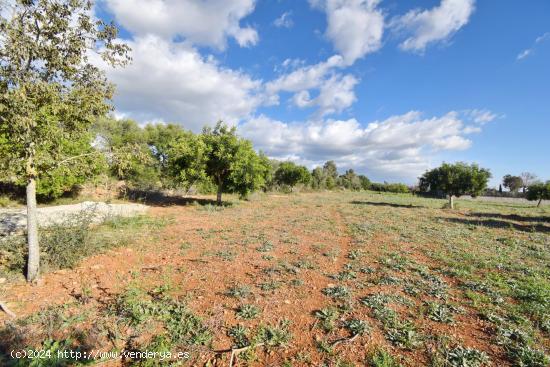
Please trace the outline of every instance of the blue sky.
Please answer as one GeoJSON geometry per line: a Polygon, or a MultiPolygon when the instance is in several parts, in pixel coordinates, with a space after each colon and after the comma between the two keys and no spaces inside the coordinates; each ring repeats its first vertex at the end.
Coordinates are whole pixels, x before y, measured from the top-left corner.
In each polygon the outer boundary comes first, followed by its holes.
{"type": "Polygon", "coordinates": [[[341,170],[352,168],[376,180],[414,182],[423,171],[446,161],[476,162],[494,172],[491,185],[497,185],[504,174],[528,171],[550,180],[550,148],[547,142],[550,132],[550,2],[543,0],[518,1],[512,0],[428,0],[422,1],[364,0],[103,0],[96,7],[96,15],[115,22],[121,29],[121,36],[133,49],[133,64],[125,69],[106,69],[109,78],[118,86],[115,100],[116,116],[134,118],[140,122],[175,122],[194,131],[219,119],[238,126],[240,134],[252,140],[257,148],[278,159],[289,159],[313,167],[331,159],[336,161],[341,170]]]}

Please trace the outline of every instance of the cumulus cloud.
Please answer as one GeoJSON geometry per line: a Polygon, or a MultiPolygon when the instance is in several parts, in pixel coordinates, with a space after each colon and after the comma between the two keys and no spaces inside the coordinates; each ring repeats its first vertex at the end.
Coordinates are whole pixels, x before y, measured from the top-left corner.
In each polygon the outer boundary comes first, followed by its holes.
{"type": "Polygon", "coordinates": [[[292,12],[288,11],[289,12],[285,12],[272,23],[277,27],[281,28],[291,28],[294,24],[294,23],[291,17],[292,16],[292,12]]]}
{"type": "Polygon", "coordinates": [[[342,55],[347,65],[350,65],[367,54],[377,51],[381,47],[384,28],[384,16],[381,10],[377,7],[380,1],[378,0],[310,0],[310,4],[314,7],[326,11],[327,21],[326,37],[333,43],[334,49],[342,55]]]}
{"type": "MultiPolygon", "coordinates": [[[[279,92],[290,92],[294,94],[290,101],[296,106],[301,108],[312,107],[317,107],[316,116],[322,116],[341,112],[352,105],[357,100],[354,91],[354,87],[358,84],[359,80],[352,75],[342,73],[337,71],[345,65],[343,57],[339,55],[334,55],[326,60],[317,64],[298,67],[291,71],[266,84],[265,88],[267,94],[271,96],[271,101],[275,104],[279,103],[279,92]],[[311,91],[317,95],[313,98],[311,96],[311,91]]],[[[283,63],[283,68],[287,68],[292,61],[286,60],[283,63]]]]}
{"type": "Polygon", "coordinates": [[[117,88],[115,99],[118,113],[142,122],[157,120],[180,122],[187,128],[197,131],[204,125],[215,123],[219,118],[234,124],[240,120],[249,116],[261,102],[261,82],[256,80],[243,73],[222,67],[212,58],[203,58],[196,49],[182,43],[172,43],[155,36],[150,35],[134,39],[129,44],[132,49],[133,62],[127,68],[109,69],[99,58],[95,61],[105,69],[110,80],[116,84],[117,88]]]}
{"type": "Polygon", "coordinates": [[[242,27],[239,22],[255,9],[255,0],[204,0],[200,1],[190,0],[103,0],[107,7],[114,15],[117,21],[125,28],[135,35],[140,36],[151,34],[170,40],[179,36],[194,44],[210,46],[220,49],[225,49],[227,37],[233,37],[241,47],[255,45],[259,39],[257,31],[250,27],[242,27]]]}
{"type": "Polygon", "coordinates": [[[447,40],[470,21],[469,20],[475,9],[475,0],[442,0],[440,4],[432,9],[426,10],[415,9],[410,11],[404,15],[394,18],[390,23],[390,27],[397,31],[409,35],[400,45],[400,48],[406,51],[423,52],[428,45],[447,40]]]}
{"type": "Polygon", "coordinates": [[[357,119],[341,120],[313,121],[302,123],[287,123],[271,119],[263,115],[251,119],[239,126],[240,133],[254,142],[256,147],[262,150],[272,157],[280,159],[291,159],[310,166],[320,165],[328,160],[334,160],[343,168],[350,167],[380,177],[411,180],[429,167],[429,156],[435,152],[445,150],[462,150],[470,147],[471,141],[466,138],[465,125],[458,112],[450,112],[440,117],[424,118],[420,112],[412,111],[405,114],[394,116],[382,121],[375,121],[363,126],[357,119]]]}

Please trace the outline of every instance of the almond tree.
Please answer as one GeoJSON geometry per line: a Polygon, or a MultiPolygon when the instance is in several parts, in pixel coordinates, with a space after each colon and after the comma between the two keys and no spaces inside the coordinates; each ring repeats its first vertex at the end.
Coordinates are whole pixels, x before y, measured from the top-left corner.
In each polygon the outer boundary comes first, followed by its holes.
{"type": "Polygon", "coordinates": [[[4,6],[0,13],[0,132],[1,169],[26,184],[28,260],[27,281],[33,281],[39,276],[39,247],[36,202],[36,183],[46,172],[62,165],[72,165],[84,155],[71,156],[62,148],[72,141],[78,141],[96,118],[109,112],[113,88],[99,68],[90,62],[90,55],[99,54],[105,62],[113,66],[124,65],[129,61],[127,45],[117,41],[117,30],[114,25],[105,23],[93,17],[93,2],[88,0],[17,0],[4,6]]]}

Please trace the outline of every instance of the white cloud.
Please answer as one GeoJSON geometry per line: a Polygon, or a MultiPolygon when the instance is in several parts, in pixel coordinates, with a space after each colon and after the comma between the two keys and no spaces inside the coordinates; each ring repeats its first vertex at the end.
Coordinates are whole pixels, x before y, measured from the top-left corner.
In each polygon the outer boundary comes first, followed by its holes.
{"type": "Polygon", "coordinates": [[[531,54],[533,50],[531,49],[528,49],[524,50],[516,56],[518,61],[523,59],[527,57],[531,54]]]}
{"type": "Polygon", "coordinates": [[[530,56],[534,53],[536,48],[539,44],[548,40],[550,40],[550,32],[547,32],[542,35],[536,38],[533,47],[524,50],[517,55],[516,60],[520,61],[530,56]]]}
{"type": "Polygon", "coordinates": [[[400,48],[407,51],[423,52],[428,45],[434,43],[447,40],[470,21],[469,20],[475,9],[475,0],[442,0],[440,5],[428,10],[422,10],[416,9],[394,19],[390,22],[390,27],[397,31],[410,35],[400,44],[400,48]]]}
{"type": "Polygon", "coordinates": [[[210,46],[220,49],[225,49],[227,37],[233,37],[240,46],[248,46],[256,44],[259,38],[256,30],[250,27],[241,27],[240,20],[253,12],[255,5],[255,0],[204,0],[200,1],[190,0],[103,0],[107,7],[114,15],[117,21],[125,28],[138,36],[143,36],[147,34],[153,34],[170,40],[177,36],[183,37],[191,43],[210,46]]]}
{"type": "Polygon", "coordinates": [[[380,0],[310,0],[310,4],[314,7],[322,9],[326,12],[328,25],[326,32],[326,37],[332,41],[335,50],[343,56],[347,65],[350,65],[367,54],[377,51],[381,47],[384,28],[384,16],[381,10],[377,8],[380,0]]]}
{"type": "Polygon", "coordinates": [[[262,150],[272,157],[280,159],[291,159],[311,167],[319,165],[328,160],[334,160],[343,168],[352,167],[359,171],[363,171],[381,178],[394,179],[406,179],[411,182],[430,165],[430,155],[437,151],[448,150],[462,150],[470,147],[471,141],[467,139],[464,124],[457,112],[451,112],[439,117],[423,118],[419,112],[412,111],[402,115],[393,116],[385,120],[372,122],[364,127],[356,119],[342,120],[312,121],[304,123],[287,123],[271,119],[263,115],[253,118],[239,126],[239,133],[252,140],[257,148],[262,150]]]}
{"type": "Polygon", "coordinates": [[[285,12],[272,23],[277,27],[290,28],[294,25],[294,23],[291,17],[293,12],[289,11],[285,12]]]}
{"type": "Polygon", "coordinates": [[[499,118],[505,117],[504,115],[500,115],[500,116],[493,112],[489,110],[485,109],[471,109],[463,111],[463,115],[467,120],[476,124],[483,125],[487,123],[491,122],[499,118]]]}
{"type": "MultiPolygon", "coordinates": [[[[279,102],[279,92],[290,92],[294,94],[291,100],[294,105],[300,108],[313,107],[317,107],[316,116],[322,116],[341,112],[352,105],[357,100],[353,89],[359,82],[353,75],[345,75],[335,70],[345,66],[342,56],[338,55],[334,55],[325,61],[312,65],[298,67],[274,80],[269,82],[265,86],[266,91],[275,105],[279,102]],[[312,99],[310,91],[316,92],[316,97],[312,99]]],[[[282,67],[287,69],[293,60],[285,60],[282,67]]]]}
{"type": "Polygon", "coordinates": [[[542,35],[536,38],[535,43],[537,43],[537,44],[545,41],[550,40],[550,32],[547,32],[542,35]]]}
{"type": "Polygon", "coordinates": [[[212,57],[204,58],[194,48],[180,43],[175,44],[154,36],[149,35],[128,43],[132,49],[133,62],[127,68],[108,69],[99,59],[95,61],[106,69],[109,79],[117,85],[117,91],[115,97],[117,112],[142,122],[157,120],[176,122],[181,122],[184,127],[198,131],[203,125],[215,123],[219,118],[235,125],[240,119],[248,117],[261,102],[261,82],[252,79],[247,75],[218,65],[212,57]]]}

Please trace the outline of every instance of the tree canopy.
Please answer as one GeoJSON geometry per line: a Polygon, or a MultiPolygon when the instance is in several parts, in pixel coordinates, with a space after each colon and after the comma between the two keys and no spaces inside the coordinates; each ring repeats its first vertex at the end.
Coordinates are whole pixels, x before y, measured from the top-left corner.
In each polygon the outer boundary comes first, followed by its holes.
{"type": "Polygon", "coordinates": [[[125,44],[117,43],[117,27],[91,17],[93,2],[86,0],[75,0],[53,1],[43,0],[29,1],[17,0],[0,13],[0,132],[3,156],[0,163],[15,181],[23,182],[27,188],[27,208],[29,255],[27,278],[32,281],[38,276],[39,262],[38,235],[36,213],[36,182],[47,178],[63,164],[68,164],[63,170],[67,171],[76,166],[77,159],[91,155],[84,141],[90,125],[100,116],[104,115],[111,108],[107,102],[113,95],[113,87],[98,68],[88,60],[92,53],[98,54],[110,65],[123,65],[129,61],[127,54],[129,49],[125,44]]]}
{"type": "Polygon", "coordinates": [[[512,192],[517,192],[523,185],[523,181],[521,177],[507,174],[503,178],[503,186],[507,188],[512,192]]]}
{"type": "Polygon", "coordinates": [[[546,183],[539,182],[533,184],[528,187],[527,192],[527,199],[531,201],[538,201],[537,207],[540,206],[541,200],[550,200],[550,181],[546,181],[546,183]]]}
{"type": "Polygon", "coordinates": [[[487,169],[481,168],[476,164],[469,165],[463,162],[459,162],[454,164],[444,163],[440,167],[427,171],[419,180],[419,185],[420,191],[436,194],[445,194],[449,196],[450,206],[454,208],[453,197],[459,197],[463,195],[470,195],[474,197],[478,196],[486,187],[492,173],[487,169]]]}
{"type": "Polygon", "coordinates": [[[172,170],[179,177],[180,181],[189,184],[208,177],[216,187],[218,204],[222,204],[222,192],[237,192],[241,197],[245,197],[251,192],[264,186],[269,179],[270,169],[269,159],[262,154],[257,154],[254,150],[251,142],[238,136],[235,127],[230,127],[219,121],[214,128],[205,127],[201,135],[186,134],[181,136],[173,145],[170,150],[171,157],[169,159],[172,170]]]}
{"type": "Polygon", "coordinates": [[[305,166],[301,166],[297,165],[293,162],[288,161],[281,163],[275,172],[274,177],[275,182],[279,185],[285,185],[290,187],[291,189],[298,184],[308,184],[311,180],[312,177],[309,171],[305,166]]]}

